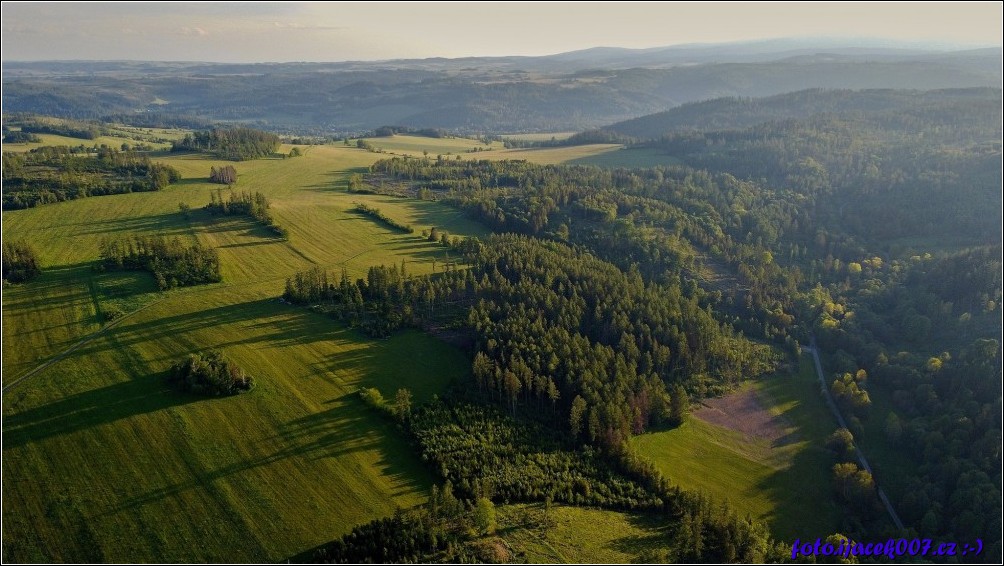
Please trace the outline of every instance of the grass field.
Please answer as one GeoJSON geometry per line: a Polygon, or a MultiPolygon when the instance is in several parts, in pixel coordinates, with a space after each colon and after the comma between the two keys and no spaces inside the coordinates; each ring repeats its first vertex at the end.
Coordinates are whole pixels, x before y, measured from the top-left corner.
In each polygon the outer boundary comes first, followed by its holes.
{"type": "Polygon", "coordinates": [[[832,457],[823,445],[826,437],[836,428],[819,393],[811,358],[803,354],[798,373],[780,374],[743,386],[752,389],[788,436],[781,441],[771,442],[706,422],[692,416],[681,426],[672,430],[641,435],[632,441],[639,452],[648,457],[674,482],[686,488],[704,491],[717,498],[728,499],[737,510],[767,522],[775,536],[786,540],[823,536],[836,532],[839,526],[839,511],[832,499],[831,478],[832,457]]]}
{"type": "Polygon", "coordinates": [[[582,157],[573,158],[567,161],[568,164],[579,165],[593,165],[605,168],[647,168],[663,166],[679,165],[683,163],[678,159],[652,148],[623,148],[606,151],[582,157]]]}
{"type": "MultiPolygon", "coordinates": [[[[365,138],[374,147],[383,150],[383,157],[403,156],[418,157],[428,156],[434,158],[438,155],[455,157],[459,155],[464,160],[524,160],[539,164],[593,165],[606,168],[642,168],[682,164],[678,159],[651,148],[625,148],[620,144],[594,144],[562,147],[540,148],[505,149],[501,142],[494,142],[488,146],[479,141],[465,138],[432,138],[408,135],[396,135],[388,137],[365,138]],[[472,152],[473,148],[482,150],[472,152]]],[[[559,134],[531,134],[506,136],[521,139],[566,139],[570,134],[559,134]]]]}
{"type": "Polygon", "coordinates": [[[275,301],[288,275],[316,265],[361,276],[371,264],[408,262],[410,273],[428,273],[443,249],[414,235],[403,235],[349,211],[354,202],[366,202],[419,229],[435,225],[461,235],[483,233],[482,228],[437,203],[348,194],[343,189],[347,175],[366,167],[379,156],[347,147],[308,147],[306,157],[237,163],[239,189],[264,192],[272,200],[275,219],[290,230],[290,241],[276,241],[249,220],[212,218],[199,210],[215,188],[206,182],[210,166],[222,164],[194,155],[167,155],[161,159],[182,171],[185,180],[162,191],[89,198],[3,214],[4,235],[25,238],[36,246],[45,272],[35,282],[3,289],[3,376],[7,385],[47,361],[57,360],[3,393],[3,560],[8,561],[241,561],[277,561],[346,532],[356,525],[424,500],[431,478],[393,425],[363,406],[354,393],[362,386],[379,388],[386,397],[407,386],[420,402],[466,374],[469,362],[457,350],[418,332],[405,332],[383,341],[372,341],[322,316],[275,301]],[[102,237],[152,233],[199,241],[220,251],[224,282],[160,293],[144,273],[95,273],[90,269],[102,237]],[[225,399],[199,399],[171,392],[162,385],[166,370],[186,353],[218,346],[257,380],[253,392],[225,399]],[[101,314],[115,308],[131,314],[107,326],[101,314]],[[193,206],[190,220],[178,213],[179,201],[193,206]]]}
{"type": "MultiPolygon", "coordinates": [[[[4,144],[3,151],[24,152],[42,146],[65,146],[76,147],[82,145],[86,147],[91,147],[105,145],[119,150],[124,142],[132,146],[140,143],[152,146],[156,149],[170,149],[170,143],[162,140],[171,140],[180,139],[185,134],[185,130],[157,128],[144,128],[122,125],[102,125],[107,134],[93,139],[75,138],[52,134],[36,134],[42,141],[34,143],[4,144]]],[[[56,119],[49,119],[49,121],[59,123],[63,121],[56,119]]]]}
{"type": "Polygon", "coordinates": [[[615,564],[638,563],[646,557],[646,551],[656,551],[667,546],[665,529],[657,519],[649,516],[594,509],[554,505],[550,512],[553,528],[546,530],[527,526],[527,517],[542,514],[542,504],[501,506],[498,509],[499,536],[529,563],[604,563],[615,564]]]}
{"type": "Polygon", "coordinates": [[[545,132],[543,133],[504,134],[500,136],[500,137],[506,140],[517,140],[533,142],[556,140],[564,140],[569,138],[577,132],[545,132]]]}
{"type": "Polygon", "coordinates": [[[394,136],[364,138],[371,146],[381,149],[390,154],[423,157],[427,151],[428,156],[434,158],[438,155],[464,154],[465,158],[469,156],[475,157],[484,153],[478,152],[468,153],[472,150],[479,149],[483,151],[498,150],[503,148],[503,144],[497,141],[487,145],[478,140],[455,137],[437,138],[409,135],[392,135],[394,136]]]}

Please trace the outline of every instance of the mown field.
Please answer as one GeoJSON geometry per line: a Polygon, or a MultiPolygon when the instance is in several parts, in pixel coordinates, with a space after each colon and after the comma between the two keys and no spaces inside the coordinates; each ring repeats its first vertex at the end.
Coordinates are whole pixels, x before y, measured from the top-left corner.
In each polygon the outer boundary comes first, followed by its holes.
{"type": "Polygon", "coordinates": [[[443,249],[416,236],[399,234],[349,210],[356,201],[378,206],[388,215],[418,227],[441,226],[456,234],[481,234],[480,226],[435,203],[345,194],[345,176],[368,166],[377,156],[351,148],[307,147],[305,157],[238,163],[238,189],[263,192],[272,200],[275,219],[290,230],[290,241],[276,240],[248,220],[213,218],[200,211],[216,188],[205,182],[213,161],[194,155],[166,155],[162,159],[181,170],[185,180],[160,192],[94,197],[3,214],[4,237],[25,238],[37,248],[45,273],[35,282],[3,289],[3,371],[5,388],[47,361],[57,360],[3,392],[3,561],[142,562],[185,561],[278,561],[346,532],[355,525],[423,501],[432,478],[393,426],[363,406],[354,393],[361,387],[377,387],[387,396],[406,386],[420,402],[467,374],[469,363],[460,352],[423,334],[406,331],[387,340],[373,341],[326,318],[276,301],[287,276],[316,265],[362,277],[370,264],[406,262],[411,273],[428,273],[443,249]],[[220,251],[223,283],[156,293],[149,275],[138,273],[95,273],[91,268],[102,238],[152,233],[202,242],[220,251]],[[175,393],[164,387],[165,371],[186,353],[219,347],[257,380],[254,391],[233,398],[203,399],[175,393]],[[112,308],[128,313],[109,325],[102,315],[112,308]],[[177,209],[181,201],[194,208],[187,220],[177,209]]]}
{"type": "MultiPolygon", "coordinates": [[[[132,146],[139,144],[144,144],[160,150],[171,148],[169,140],[176,140],[184,136],[185,131],[177,129],[153,128],[144,128],[125,125],[104,125],[103,129],[106,134],[93,139],[84,139],[52,134],[35,134],[40,138],[41,142],[4,144],[3,151],[23,152],[43,146],[54,146],[58,145],[76,147],[81,145],[88,147],[105,145],[119,150],[124,142],[132,146]]],[[[64,124],[68,121],[50,118],[43,121],[54,124],[64,124]]]]}
{"type": "MultiPolygon", "coordinates": [[[[427,156],[433,158],[440,155],[467,160],[523,160],[540,164],[558,164],[591,165],[608,168],[626,167],[635,168],[676,165],[681,163],[678,159],[651,148],[626,148],[620,144],[593,144],[562,147],[505,149],[502,143],[497,142],[487,145],[479,141],[465,138],[434,138],[406,135],[396,135],[388,137],[366,138],[366,142],[385,153],[384,157],[401,156],[420,157],[427,156]]],[[[569,134],[511,135],[516,139],[537,140],[562,139],[569,134]]]]}
{"type": "Polygon", "coordinates": [[[826,437],[836,428],[819,393],[819,388],[810,357],[803,355],[797,372],[776,375],[742,387],[752,389],[773,425],[780,427],[783,436],[768,439],[750,435],[691,416],[683,425],[675,429],[641,435],[632,440],[636,450],[649,458],[674,482],[686,488],[705,491],[718,499],[728,499],[737,510],[767,523],[775,536],[784,540],[824,537],[838,530],[840,514],[832,496],[831,478],[832,456],[824,446],[826,437]]]}
{"type": "Polygon", "coordinates": [[[416,157],[428,156],[434,158],[438,155],[448,155],[463,154],[465,158],[479,155],[479,152],[498,150],[504,147],[501,142],[493,142],[486,144],[481,141],[468,138],[454,137],[435,138],[422,136],[408,135],[392,135],[394,136],[364,138],[364,141],[373,147],[395,155],[406,155],[416,157]]]}
{"type": "Polygon", "coordinates": [[[651,516],[596,509],[557,505],[545,512],[542,504],[498,506],[498,536],[508,544],[513,553],[528,563],[597,563],[622,564],[648,562],[667,546],[668,537],[664,523],[651,516]]]}

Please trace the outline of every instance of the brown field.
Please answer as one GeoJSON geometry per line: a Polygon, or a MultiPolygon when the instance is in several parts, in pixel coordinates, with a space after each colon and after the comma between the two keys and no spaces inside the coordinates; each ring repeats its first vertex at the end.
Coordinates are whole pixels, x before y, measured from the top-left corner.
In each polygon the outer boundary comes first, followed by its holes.
{"type": "Polygon", "coordinates": [[[739,432],[747,436],[768,441],[774,447],[782,446],[798,441],[797,434],[791,431],[792,425],[782,416],[772,414],[762,401],[753,387],[745,387],[724,397],[708,399],[703,402],[699,409],[692,412],[693,416],[711,424],[739,432]]]}

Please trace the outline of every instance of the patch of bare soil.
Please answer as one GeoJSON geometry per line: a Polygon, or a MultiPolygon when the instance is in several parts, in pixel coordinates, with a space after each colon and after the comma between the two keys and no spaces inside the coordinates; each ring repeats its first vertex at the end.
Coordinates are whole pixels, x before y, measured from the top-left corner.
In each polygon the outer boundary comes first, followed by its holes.
{"type": "Polygon", "coordinates": [[[760,400],[752,388],[748,387],[720,398],[706,399],[700,408],[692,412],[692,415],[706,422],[740,432],[746,436],[767,440],[773,446],[782,446],[797,441],[797,434],[788,432],[792,425],[781,416],[772,415],[760,400]]]}

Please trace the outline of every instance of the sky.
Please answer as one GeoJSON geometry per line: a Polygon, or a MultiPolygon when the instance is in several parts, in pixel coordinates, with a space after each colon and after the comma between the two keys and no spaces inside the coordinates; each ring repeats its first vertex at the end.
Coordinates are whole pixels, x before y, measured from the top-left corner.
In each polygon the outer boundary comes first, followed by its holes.
{"type": "Polygon", "coordinates": [[[373,60],[407,58],[553,54],[598,46],[644,48],[682,44],[732,42],[776,38],[877,38],[950,49],[1002,45],[1002,4],[998,2],[952,3],[673,3],[560,3],[480,2],[440,3],[408,2],[344,3],[116,2],[112,3],[2,2],[2,60],[115,60],[260,62],[373,60]]]}

